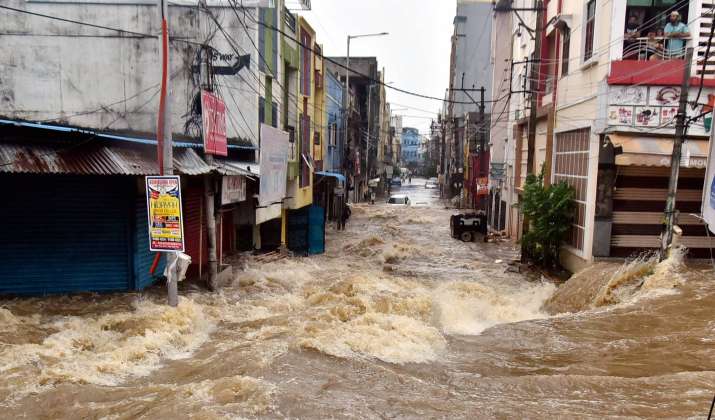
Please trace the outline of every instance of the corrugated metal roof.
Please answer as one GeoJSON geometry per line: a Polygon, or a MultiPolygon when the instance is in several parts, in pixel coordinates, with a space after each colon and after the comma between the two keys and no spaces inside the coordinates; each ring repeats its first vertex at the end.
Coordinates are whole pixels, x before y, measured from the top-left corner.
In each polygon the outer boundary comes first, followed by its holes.
{"type": "MultiPolygon", "coordinates": [[[[136,148],[111,145],[71,146],[6,143],[0,143],[0,172],[11,173],[39,173],[89,175],[149,175],[158,174],[158,168],[155,150],[146,148],[136,148]]],[[[185,148],[174,148],[174,167],[177,173],[189,175],[196,175],[205,174],[218,169],[207,164],[193,149],[185,148]]],[[[238,171],[233,171],[238,175],[244,174],[238,171]]]]}
{"type": "Polygon", "coordinates": [[[221,159],[222,160],[216,159],[215,163],[219,172],[228,175],[232,175],[236,173],[251,177],[260,177],[260,167],[258,163],[254,162],[246,162],[221,159]],[[228,172],[226,174],[222,171],[228,172]]]}
{"type": "MultiPolygon", "coordinates": [[[[142,138],[97,131],[97,130],[87,128],[63,126],[51,124],[17,120],[0,119],[0,124],[21,127],[41,129],[62,132],[87,134],[98,138],[136,143],[150,145],[157,145],[157,140],[150,138],[142,138]]],[[[241,144],[235,144],[234,142],[241,139],[231,139],[227,147],[230,149],[256,150],[259,148],[250,141],[245,141],[241,144]]],[[[173,140],[174,147],[202,149],[204,145],[200,142],[195,142],[181,141],[173,140]]]]}

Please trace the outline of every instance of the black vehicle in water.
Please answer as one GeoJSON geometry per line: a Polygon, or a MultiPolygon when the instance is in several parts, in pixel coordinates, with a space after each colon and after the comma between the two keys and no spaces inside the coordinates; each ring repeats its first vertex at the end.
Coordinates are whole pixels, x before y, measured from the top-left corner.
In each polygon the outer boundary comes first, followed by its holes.
{"type": "Polygon", "coordinates": [[[487,232],[487,225],[486,214],[482,212],[474,213],[452,215],[450,219],[450,230],[452,238],[458,238],[465,242],[470,242],[475,240],[478,233],[485,236],[487,232]]]}

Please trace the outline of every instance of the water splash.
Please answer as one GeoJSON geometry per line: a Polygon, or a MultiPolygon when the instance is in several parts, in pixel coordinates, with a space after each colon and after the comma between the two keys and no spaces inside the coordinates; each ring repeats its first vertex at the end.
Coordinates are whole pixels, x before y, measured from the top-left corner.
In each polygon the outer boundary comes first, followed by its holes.
{"type": "Polygon", "coordinates": [[[434,295],[435,303],[435,319],[445,333],[449,334],[472,335],[479,334],[486,329],[499,324],[515,322],[531,319],[545,318],[547,314],[541,310],[543,303],[555,291],[555,286],[547,283],[531,286],[525,286],[512,290],[497,290],[479,283],[461,281],[446,284],[437,288],[434,295]]]}

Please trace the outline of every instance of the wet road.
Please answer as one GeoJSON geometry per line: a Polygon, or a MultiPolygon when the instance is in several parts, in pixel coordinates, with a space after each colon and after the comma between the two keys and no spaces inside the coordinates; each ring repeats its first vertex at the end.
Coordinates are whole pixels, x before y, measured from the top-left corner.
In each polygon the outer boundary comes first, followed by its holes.
{"type": "Polygon", "coordinates": [[[507,270],[505,262],[517,255],[511,244],[462,243],[449,237],[449,214],[419,179],[401,189],[415,206],[356,205],[346,232],[329,232],[326,255],[287,259],[265,264],[249,259],[233,284],[216,295],[185,286],[179,310],[163,307],[164,293],[160,288],[141,294],[0,300],[0,417],[7,418],[467,418],[705,418],[715,389],[715,283],[712,270],[682,268],[676,260],[659,265],[647,260],[626,265],[600,264],[559,288],[547,282],[534,282],[507,270]]]}

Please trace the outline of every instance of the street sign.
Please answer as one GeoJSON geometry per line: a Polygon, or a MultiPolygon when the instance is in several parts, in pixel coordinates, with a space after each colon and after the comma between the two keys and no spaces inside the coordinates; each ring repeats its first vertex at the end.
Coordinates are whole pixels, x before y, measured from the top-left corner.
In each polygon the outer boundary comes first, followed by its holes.
{"type": "Polygon", "coordinates": [[[204,152],[208,154],[227,156],[226,119],[226,111],[225,104],[222,99],[210,92],[202,90],[201,102],[202,108],[202,112],[204,152]]]}
{"type": "Polygon", "coordinates": [[[161,252],[185,251],[184,239],[180,181],[179,176],[170,175],[168,176],[149,176],[145,177],[150,251],[161,252]]]}

